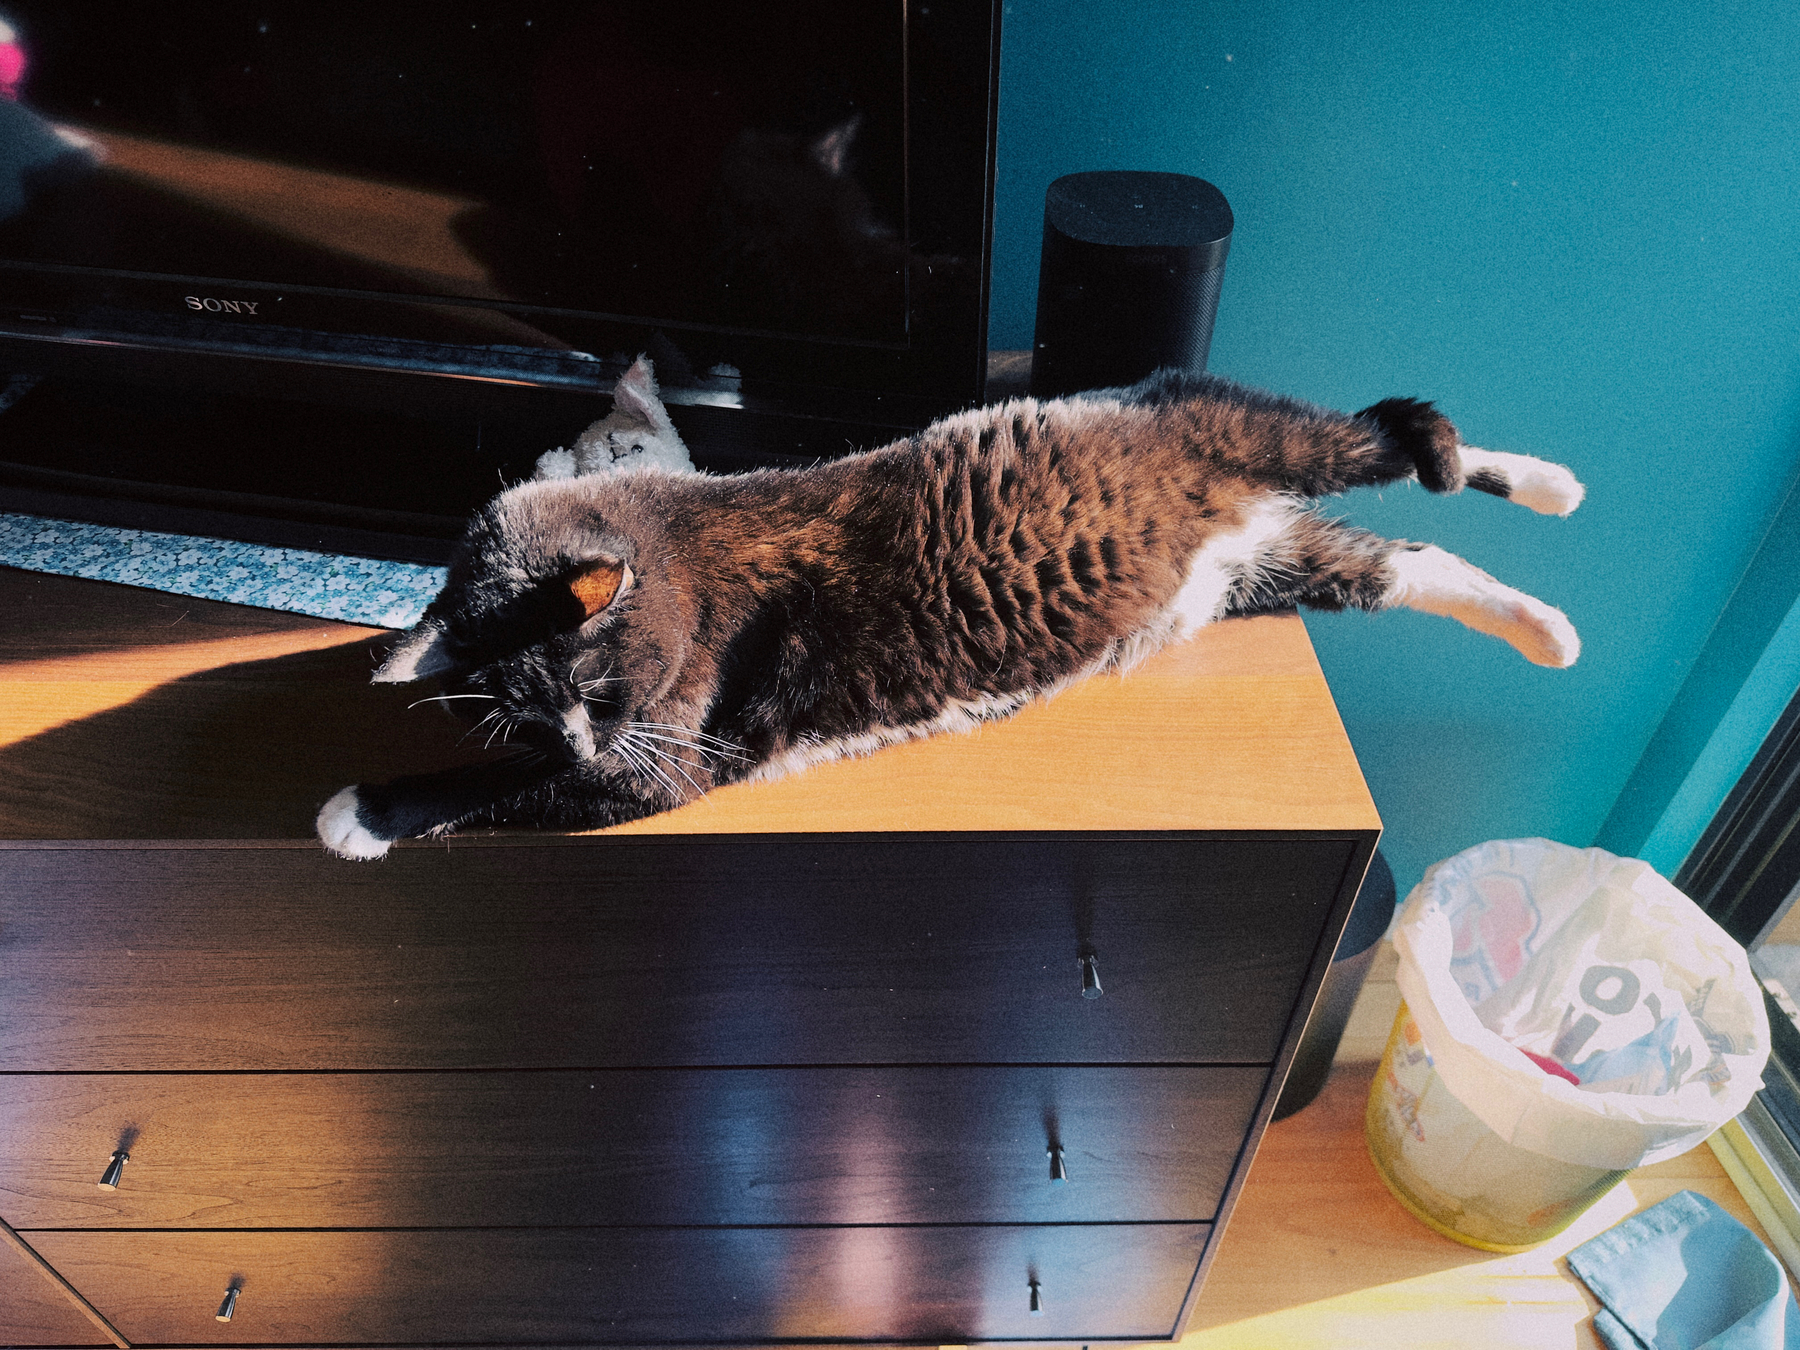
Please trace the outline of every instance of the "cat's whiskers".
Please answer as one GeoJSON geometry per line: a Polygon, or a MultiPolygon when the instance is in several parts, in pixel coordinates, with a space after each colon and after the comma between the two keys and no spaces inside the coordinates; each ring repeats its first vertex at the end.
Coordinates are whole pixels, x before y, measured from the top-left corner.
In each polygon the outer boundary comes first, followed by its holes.
{"type": "Polygon", "coordinates": [[[678,798],[686,799],[680,788],[661,766],[666,763],[684,780],[696,795],[704,795],[705,789],[686,771],[690,767],[704,767],[689,764],[661,749],[635,728],[637,724],[628,724],[617,733],[615,743],[628,745],[639,763],[678,798]]]}
{"type": "Polygon", "coordinates": [[[752,759],[743,746],[692,728],[671,724],[633,721],[625,725],[647,736],[692,748],[703,755],[712,754],[749,763],[752,759]],[[674,733],[660,735],[656,733],[674,733]]]}
{"type": "Polygon", "coordinates": [[[631,768],[636,776],[643,778],[656,778],[679,796],[679,791],[674,784],[644,753],[642,749],[624,737],[616,737],[611,747],[631,768]]]}
{"type": "Polygon", "coordinates": [[[707,757],[714,756],[722,760],[728,759],[743,763],[752,762],[748,755],[717,749],[680,738],[639,730],[636,734],[641,742],[659,742],[695,753],[699,758],[699,767],[708,768],[707,757]]]}
{"type": "Polygon", "coordinates": [[[620,678],[612,676],[613,665],[609,665],[602,675],[586,681],[577,681],[575,687],[580,691],[586,691],[607,683],[622,682],[620,678]]]}
{"type": "Polygon", "coordinates": [[[640,748],[666,763],[687,782],[697,795],[703,795],[705,790],[687,771],[690,767],[699,768],[704,772],[704,765],[691,764],[670,753],[640,739],[636,742],[640,748]]]}
{"type": "Polygon", "coordinates": [[[484,745],[484,749],[491,748],[497,736],[503,746],[510,741],[511,734],[517,727],[522,719],[518,714],[501,716],[497,725],[489,735],[484,745]]]}
{"type": "Polygon", "coordinates": [[[616,743],[608,749],[623,761],[632,777],[642,777],[642,770],[640,765],[630,756],[625,747],[616,743]]]}
{"type": "Polygon", "coordinates": [[[635,750],[640,754],[647,769],[675,796],[679,799],[684,796],[676,782],[661,766],[657,761],[664,757],[652,746],[634,739],[633,744],[635,750]]]}
{"type": "Polygon", "coordinates": [[[745,747],[719,737],[683,725],[652,722],[633,722],[633,726],[664,731],[678,732],[698,742],[703,742],[729,750],[740,751],[745,747]]]}
{"type": "Polygon", "coordinates": [[[608,747],[609,751],[618,755],[627,765],[636,776],[642,776],[642,764],[630,743],[621,737],[615,736],[608,747]]]}
{"type": "Polygon", "coordinates": [[[459,694],[434,696],[420,699],[408,705],[408,710],[430,702],[446,703],[453,700],[462,699],[495,700],[496,696],[481,694],[459,694]]]}
{"type": "Polygon", "coordinates": [[[722,753],[683,737],[663,734],[659,732],[644,730],[646,724],[638,723],[627,724],[639,738],[676,745],[701,753],[722,753]]]}
{"type": "Polygon", "coordinates": [[[460,745],[474,735],[480,732],[483,727],[505,715],[505,709],[497,708],[492,710],[485,716],[467,730],[456,744],[460,745]]]}
{"type": "MultiPolygon", "coordinates": [[[[582,664],[596,658],[598,653],[592,650],[580,652],[571,664],[570,673],[571,681],[579,675],[582,664]]],[[[610,677],[615,666],[610,662],[601,676],[596,677],[597,681],[603,681],[610,677]]]]}

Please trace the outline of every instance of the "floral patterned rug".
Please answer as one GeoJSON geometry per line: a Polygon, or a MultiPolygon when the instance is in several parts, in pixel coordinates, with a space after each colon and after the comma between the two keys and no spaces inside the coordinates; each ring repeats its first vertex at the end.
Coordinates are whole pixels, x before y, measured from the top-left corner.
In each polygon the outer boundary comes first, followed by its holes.
{"type": "Polygon", "coordinates": [[[0,565],[119,583],[195,597],[225,601],[387,628],[410,627],[444,582],[444,568],[204,538],[0,513],[0,565]]]}

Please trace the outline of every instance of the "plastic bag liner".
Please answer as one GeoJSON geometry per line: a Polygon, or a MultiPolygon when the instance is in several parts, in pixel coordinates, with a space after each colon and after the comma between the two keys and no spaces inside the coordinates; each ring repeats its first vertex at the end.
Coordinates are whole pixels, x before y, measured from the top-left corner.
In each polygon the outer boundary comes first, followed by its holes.
{"type": "Polygon", "coordinates": [[[1743,1110],[1760,1083],[1770,1039],[1764,1003],[1742,947],[1683,894],[1643,862],[1536,838],[1485,843],[1432,866],[1411,893],[1397,921],[1398,984],[1436,1071],[1449,1091],[1502,1140],[1535,1153],[1590,1168],[1623,1169],[1680,1155],[1743,1110]],[[1554,1063],[1580,1085],[1535,1064],[1526,1052],[1554,1063]]]}

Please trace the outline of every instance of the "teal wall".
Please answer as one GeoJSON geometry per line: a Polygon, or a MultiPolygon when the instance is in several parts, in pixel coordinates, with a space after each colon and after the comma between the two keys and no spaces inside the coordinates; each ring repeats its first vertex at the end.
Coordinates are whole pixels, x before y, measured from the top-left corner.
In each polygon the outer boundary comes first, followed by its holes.
{"type": "MultiPolygon", "coordinates": [[[[1436,499],[1414,487],[1348,494],[1328,509],[1384,534],[1436,542],[1566,611],[1584,636],[1584,656],[1571,672],[1539,670],[1496,641],[1413,612],[1307,617],[1311,633],[1388,830],[1384,846],[1404,890],[1432,860],[1488,838],[1530,835],[1637,850],[1678,797],[1745,677],[1782,626],[1795,597],[1779,510],[1794,476],[1800,430],[1800,4],[1737,5],[1691,0],[1583,3],[1178,3],[1173,0],[1010,0],[1005,9],[991,345],[1030,345],[1044,187],[1061,173],[1104,168],[1173,170],[1203,176],[1224,190],[1237,218],[1210,364],[1219,374],[1349,410],[1394,393],[1434,398],[1473,443],[1567,462],[1590,488],[1587,504],[1562,521],[1475,494],[1436,499]]],[[[1754,749],[1754,716],[1735,733],[1754,749]]]]}
{"type": "Polygon", "coordinates": [[[1620,795],[1595,842],[1610,851],[1644,858],[1665,875],[1672,875],[1705,830],[1719,804],[1746,769],[1800,680],[1800,487],[1790,494],[1620,795]]]}

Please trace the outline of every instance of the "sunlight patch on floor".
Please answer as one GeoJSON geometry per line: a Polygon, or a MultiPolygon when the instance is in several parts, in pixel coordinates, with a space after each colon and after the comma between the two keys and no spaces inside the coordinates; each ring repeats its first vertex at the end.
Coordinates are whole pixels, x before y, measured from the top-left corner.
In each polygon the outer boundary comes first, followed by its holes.
{"type": "Polygon", "coordinates": [[[1589,1324],[1594,1305],[1566,1272],[1561,1260],[1567,1252],[1663,1196],[1663,1187],[1636,1195],[1628,1178],[1560,1235],[1531,1252],[1494,1256],[1471,1247],[1465,1264],[1193,1332],[1178,1343],[1188,1350],[1392,1350],[1396,1347],[1529,1347],[1533,1350],[1587,1349],[1600,1346],[1589,1324]],[[1479,1341],[1470,1341],[1471,1317],[1483,1328],[1479,1341]]]}

